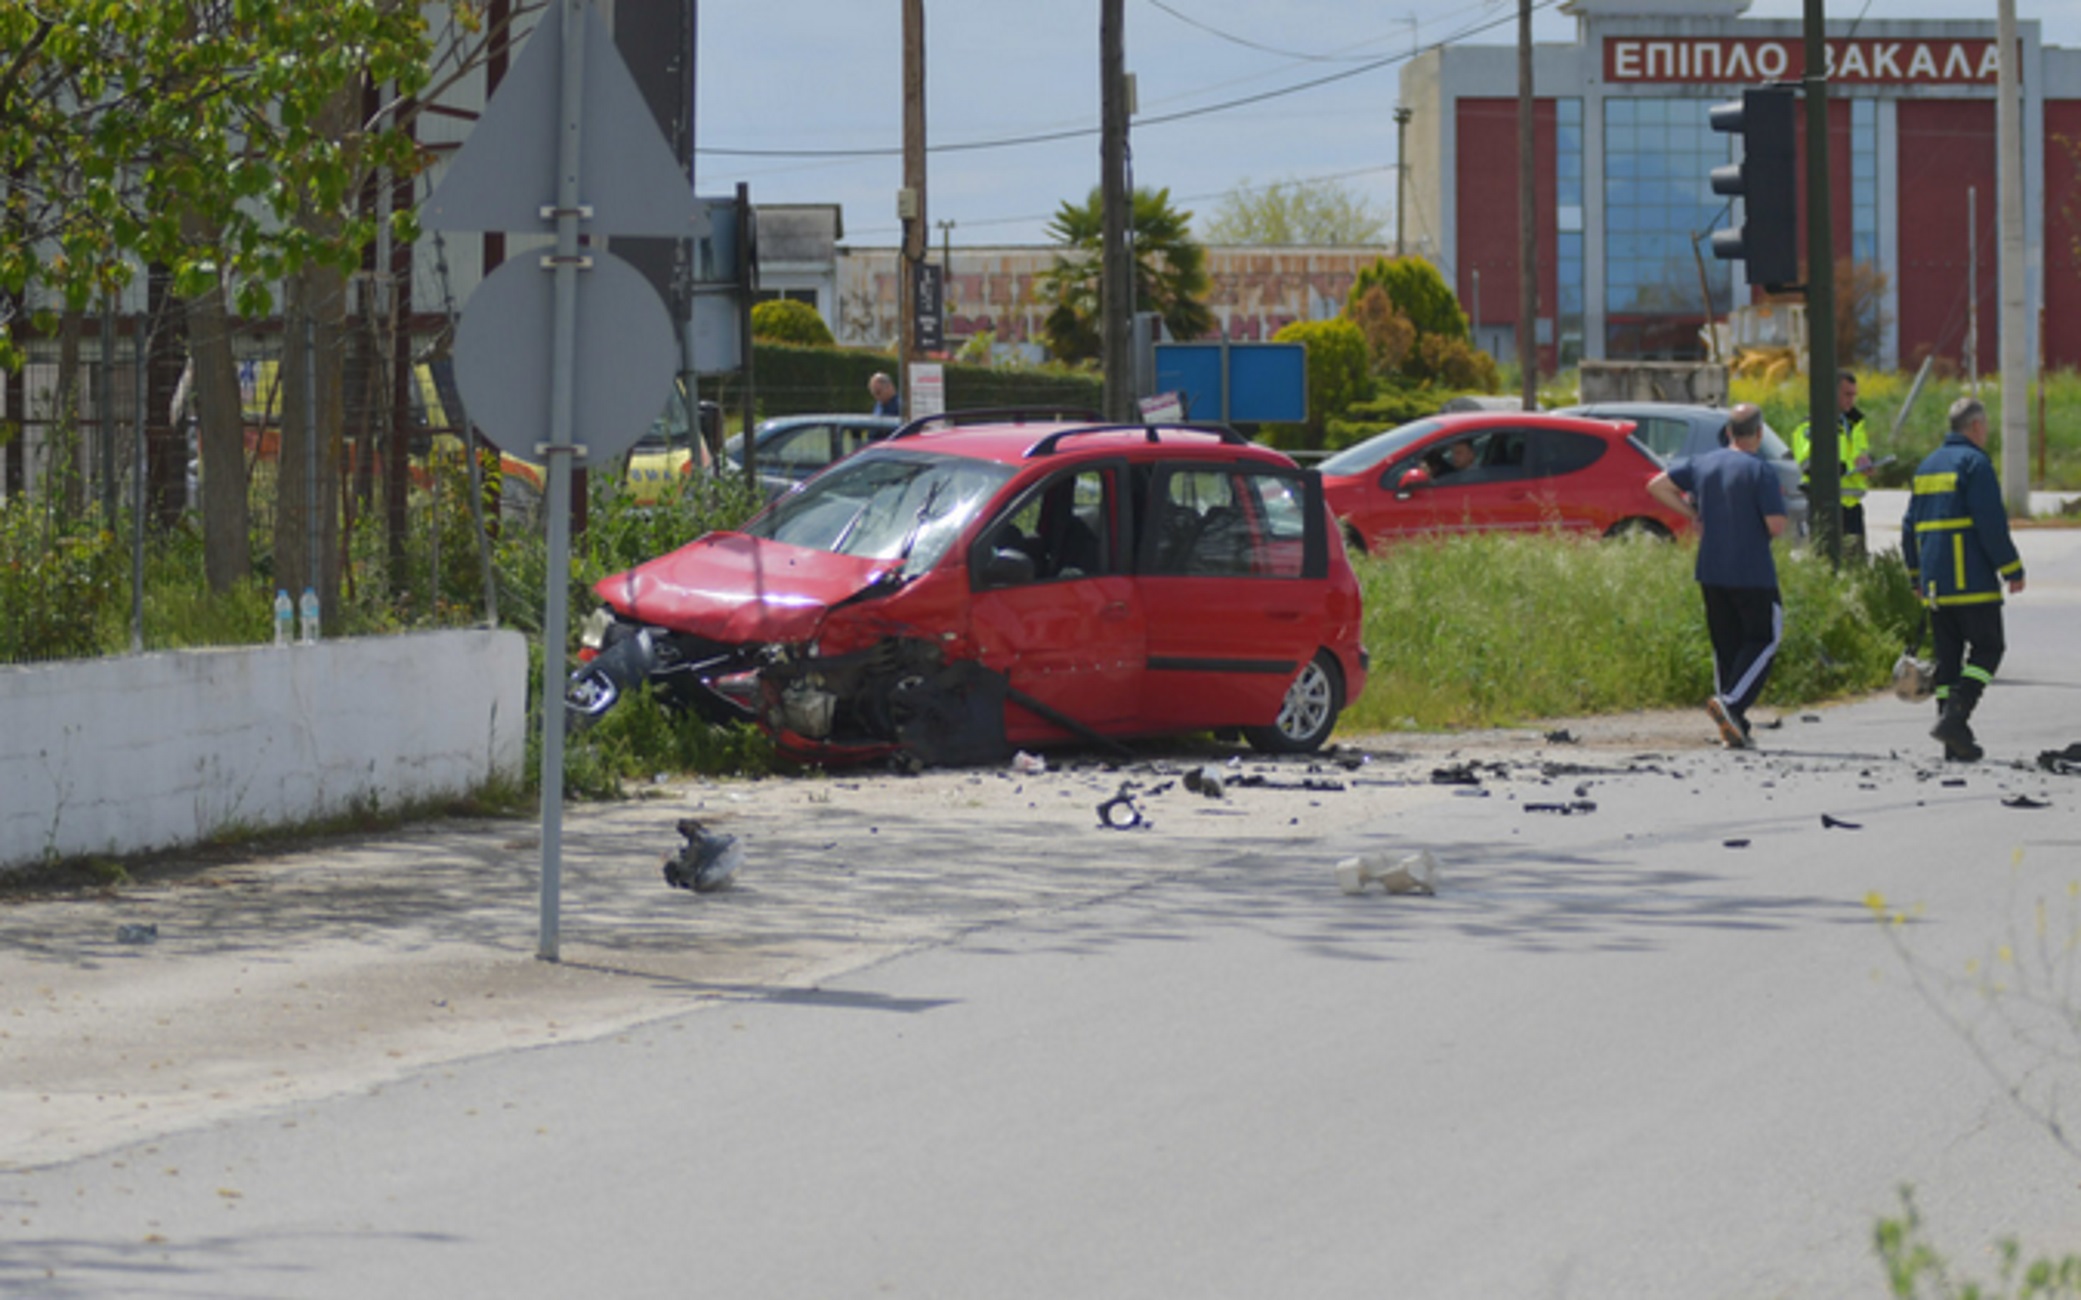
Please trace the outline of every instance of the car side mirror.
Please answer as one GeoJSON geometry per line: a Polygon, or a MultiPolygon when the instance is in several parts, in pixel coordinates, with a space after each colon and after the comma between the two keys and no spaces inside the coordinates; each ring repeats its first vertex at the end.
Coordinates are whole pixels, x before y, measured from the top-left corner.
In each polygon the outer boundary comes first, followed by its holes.
{"type": "Polygon", "coordinates": [[[1028,584],[1037,579],[1037,567],[1033,558],[1023,551],[1012,548],[998,548],[993,551],[983,565],[981,575],[984,585],[993,587],[1028,584]]]}
{"type": "Polygon", "coordinates": [[[1431,478],[1427,470],[1420,466],[1411,468],[1403,473],[1397,482],[1397,496],[1404,498],[1419,490],[1426,488],[1431,484],[1431,478]]]}

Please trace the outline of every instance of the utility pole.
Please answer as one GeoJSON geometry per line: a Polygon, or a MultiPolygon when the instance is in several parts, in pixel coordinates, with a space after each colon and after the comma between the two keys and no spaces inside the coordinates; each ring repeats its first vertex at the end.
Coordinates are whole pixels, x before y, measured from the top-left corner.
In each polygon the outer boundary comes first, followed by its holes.
{"type": "Polygon", "coordinates": [[[1536,320],[1538,301],[1534,143],[1534,111],[1531,0],[1518,0],[1518,146],[1519,250],[1520,276],[1517,345],[1520,360],[1522,408],[1528,411],[1537,410],[1538,363],[1536,320]]]}
{"type": "Polygon", "coordinates": [[[1101,329],[1104,413],[1109,420],[1125,422],[1132,416],[1134,402],[1130,322],[1135,305],[1132,249],[1129,240],[1132,198],[1127,183],[1128,124],[1127,82],[1124,65],[1124,0],[1103,0],[1101,27],[1102,91],[1102,232],[1101,329]]]}
{"type": "Polygon", "coordinates": [[[2028,358],[2022,160],[2019,94],[2020,74],[2014,0],[1998,0],[1998,45],[1997,173],[2000,234],[2000,296],[2001,480],[2006,507],[2013,516],[2028,517],[2030,488],[2027,389],[2028,358]]]}
{"type": "Polygon", "coordinates": [[[1406,176],[1407,172],[1406,151],[1406,129],[1412,117],[1412,110],[1405,106],[1398,105],[1394,112],[1394,118],[1397,128],[1397,183],[1395,251],[1397,259],[1405,255],[1406,176]]]}
{"type": "Polygon", "coordinates": [[[1840,499],[1840,421],[1834,322],[1833,244],[1831,215],[1824,0],[1805,0],[1805,33],[1804,105],[1807,140],[1807,201],[1810,481],[1813,485],[1811,517],[1816,538],[1830,565],[1839,565],[1842,558],[1840,499]]]}
{"type": "Polygon", "coordinates": [[[899,261],[899,389],[904,413],[913,411],[909,374],[916,347],[916,278],[927,251],[925,76],[925,42],[923,0],[902,0],[903,55],[904,186],[899,196],[898,213],[903,222],[903,236],[899,261]]]}

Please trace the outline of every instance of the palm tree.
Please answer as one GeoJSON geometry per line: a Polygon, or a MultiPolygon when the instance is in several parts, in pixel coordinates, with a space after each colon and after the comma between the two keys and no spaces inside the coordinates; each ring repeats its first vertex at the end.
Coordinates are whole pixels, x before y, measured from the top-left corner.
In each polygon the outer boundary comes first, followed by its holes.
{"type": "MultiPolygon", "coordinates": [[[[1209,287],[1204,248],[1189,236],[1192,214],[1171,208],[1167,189],[1136,190],[1133,195],[1130,225],[1134,252],[1136,312],[1158,312],[1171,339],[1190,340],[1206,332],[1213,322],[1202,297],[1209,287]]],[[[1043,324],[1049,350],[1058,360],[1074,362],[1097,359],[1100,351],[1103,211],[1101,190],[1095,187],[1082,205],[1064,200],[1048,230],[1064,249],[1042,281],[1055,306],[1043,324]]]]}

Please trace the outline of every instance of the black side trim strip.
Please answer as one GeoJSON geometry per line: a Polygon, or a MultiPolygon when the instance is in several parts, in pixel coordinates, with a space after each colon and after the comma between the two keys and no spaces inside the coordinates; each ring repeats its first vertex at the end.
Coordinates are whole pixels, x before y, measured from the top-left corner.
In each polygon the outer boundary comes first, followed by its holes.
{"type": "Polygon", "coordinates": [[[1284,675],[1293,673],[1297,666],[1293,661],[1275,661],[1244,659],[1223,659],[1176,657],[1152,657],[1147,660],[1147,669],[1154,671],[1176,671],[1284,675]]]}

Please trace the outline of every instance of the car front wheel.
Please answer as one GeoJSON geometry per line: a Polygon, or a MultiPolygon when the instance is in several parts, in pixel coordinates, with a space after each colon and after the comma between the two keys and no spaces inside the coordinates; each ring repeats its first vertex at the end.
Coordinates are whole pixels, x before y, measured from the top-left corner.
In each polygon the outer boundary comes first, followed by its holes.
{"type": "Polygon", "coordinates": [[[1334,660],[1327,651],[1320,651],[1297,675],[1289,687],[1275,722],[1271,726],[1244,728],[1244,736],[1254,748],[1271,753],[1307,753],[1321,748],[1331,733],[1343,705],[1340,675],[1334,660]]]}

